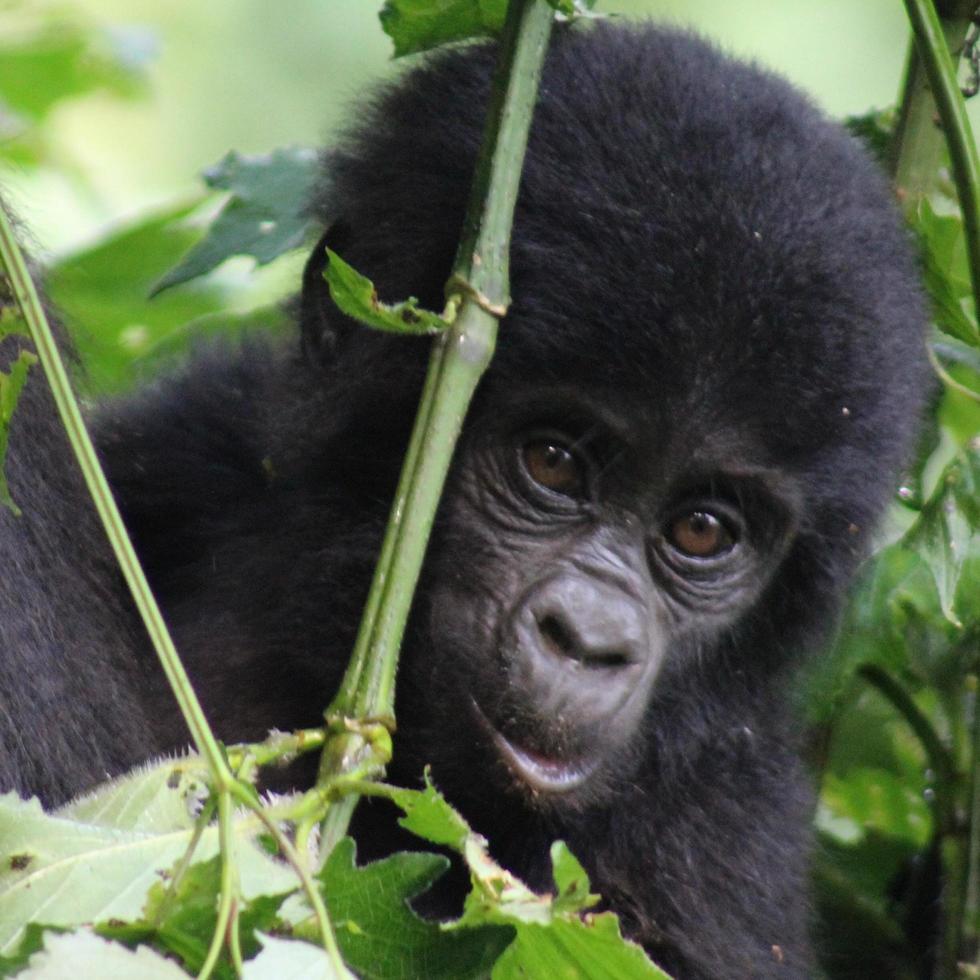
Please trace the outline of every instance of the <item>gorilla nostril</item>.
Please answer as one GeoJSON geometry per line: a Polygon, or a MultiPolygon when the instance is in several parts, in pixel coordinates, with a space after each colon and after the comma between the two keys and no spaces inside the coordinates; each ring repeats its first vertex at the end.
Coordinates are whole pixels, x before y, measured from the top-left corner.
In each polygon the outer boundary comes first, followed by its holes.
{"type": "Polygon", "coordinates": [[[538,619],[538,631],[545,648],[555,656],[573,659],[590,668],[618,668],[627,666],[634,660],[627,653],[613,649],[591,649],[589,644],[578,641],[570,629],[564,624],[560,618],[552,614],[547,614],[538,619]]]}
{"type": "Polygon", "coordinates": [[[549,651],[559,656],[572,657],[576,656],[576,645],[573,638],[563,624],[554,616],[549,614],[542,617],[538,623],[539,632],[544,644],[549,651]]]}
{"type": "Polygon", "coordinates": [[[625,667],[632,663],[632,659],[627,655],[618,651],[604,651],[599,653],[586,655],[581,658],[585,666],[592,668],[618,668],[625,667]]]}

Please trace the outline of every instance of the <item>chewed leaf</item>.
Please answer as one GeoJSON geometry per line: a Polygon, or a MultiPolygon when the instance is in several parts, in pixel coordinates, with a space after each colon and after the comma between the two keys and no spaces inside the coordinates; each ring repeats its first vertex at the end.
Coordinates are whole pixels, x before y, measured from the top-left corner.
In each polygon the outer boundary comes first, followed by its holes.
{"type": "Polygon", "coordinates": [[[324,274],[334,303],[347,315],[372,328],[392,333],[412,335],[435,335],[447,327],[446,321],[436,313],[420,308],[414,298],[392,305],[381,303],[372,282],[358,272],[328,248],[327,253],[329,260],[324,274]]]}

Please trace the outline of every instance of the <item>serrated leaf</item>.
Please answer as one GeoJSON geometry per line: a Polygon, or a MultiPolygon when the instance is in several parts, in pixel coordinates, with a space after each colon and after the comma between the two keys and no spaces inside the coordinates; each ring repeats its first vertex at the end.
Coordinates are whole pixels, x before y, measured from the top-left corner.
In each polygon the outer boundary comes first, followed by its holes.
{"type": "Polygon", "coordinates": [[[581,865],[560,841],[551,848],[552,867],[560,895],[537,895],[490,856],[485,839],[474,831],[434,788],[426,775],[425,790],[396,790],[391,799],[407,813],[400,821],[401,825],[435,843],[454,848],[462,854],[470,871],[472,889],[465,901],[462,918],[443,927],[452,933],[493,925],[515,927],[517,936],[492,970],[494,980],[534,977],[565,977],[583,980],[669,980],[668,976],[651,962],[641,947],[622,938],[617,917],[612,913],[581,915],[581,910],[593,903],[588,877],[581,865]]]}
{"type": "MultiPolygon", "coordinates": [[[[166,875],[185,852],[194,828],[193,806],[204,765],[192,757],[148,767],[106,785],[56,813],[45,814],[36,800],[22,801],[14,794],[0,795],[0,955],[9,955],[17,946],[28,922],[67,927],[108,919],[137,920],[150,887],[166,875]]],[[[253,843],[260,828],[256,820],[245,815],[235,821],[242,892],[246,900],[261,894],[278,894],[296,886],[292,873],[253,843]]],[[[217,828],[206,828],[195,852],[195,861],[206,861],[218,851],[217,828]]]]}
{"type": "Polygon", "coordinates": [[[473,833],[464,819],[435,787],[426,772],[424,790],[399,789],[394,792],[392,799],[405,813],[398,821],[402,827],[430,842],[449,847],[462,853],[468,836],[473,833]]]}
{"type": "Polygon", "coordinates": [[[411,335],[434,335],[445,329],[448,324],[439,315],[418,306],[418,302],[414,297],[391,306],[380,302],[373,284],[327,247],[328,262],[324,274],[333,301],[343,313],[372,328],[391,333],[411,335]]]}
{"type": "Polygon", "coordinates": [[[420,919],[409,907],[409,900],[424,891],[447,869],[449,861],[441,855],[402,852],[358,868],[355,864],[355,846],[349,837],[338,843],[318,876],[343,956],[363,980],[397,980],[408,977],[425,977],[429,980],[465,980],[488,976],[493,963],[513,937],[512,929],[493,926],[448,933],[435,923],[420,919]]]}
{"type": "Polygon", "coordinates": [[[245,964],[241,980],[355,980],[350,972],[338,973],[324,949],[303,941],[278,939],[270,936],[259,936],[263,949],[259,955],[245,964]]]}
{"type": "Polygon", "coordinates": [[[232,256],[249,255],[261,265],[302,244],[309,222],[305,210],[318,170],[318,155],[313,149],[294,147],[278,149],[267,155],[249,157],[232,151],[204,174],[204,180],[211,189],[229,191],[229,197],[205,235],[178,264],[159,280],[153,290],[154,294],[208,273],[232,256]]]}
{"type": "Polygon", "coordinates": [[[0,370],[0,503],[18,516],[22,513],[12,498],[6,476],[5,467],[9,436],[9,431],[15,410],[32,365],[38,362],[36,355],[26,350],[20,350],[17,357],[10,364],[6,372],[0,370]]]}
{"type": "Polygon", "coordinates": [[[16,975],[24,980],[65,980],[69,978],[111,978],[115,980],[188,980],[188,975],[175,964],[147,947],[130,950],[120,944],[108,941],[86,929],[65,934],[48,933],[45,938],[44,949],[31,957],[28,969],[16,975]]]}
{"type": "Polygon", "coordinates": [[[530,923],[520,924],[516,939],[493,968],[492,980],[526,980],[530,978],[561,978],[565,980],[671,980],[667,974],[650,961],[641,947],[624,939],[621,934],[618,920],[613,913],[609,912],[583,918],[557,919],[546,926],[530,923]]]}

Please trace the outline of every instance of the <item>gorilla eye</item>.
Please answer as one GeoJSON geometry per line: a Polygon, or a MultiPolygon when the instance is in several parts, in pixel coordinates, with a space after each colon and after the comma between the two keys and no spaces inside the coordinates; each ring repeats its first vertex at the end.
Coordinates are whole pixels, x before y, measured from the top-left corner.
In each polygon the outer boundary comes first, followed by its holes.
{"type": "Polygon", "coordinates": [[[734,544],[734,538],[722,522],[712,514],[704,511],[694,511],[674,520],[668,529],[667,538],[671,545],[686,556],[696,558],[708,558],[715,557],[731,549],[734,544]]]}
{"type": "Polygon", "coordinates": [[[557,441],[544,439],[527,443],[522,450],[522,460],[527,473],[534,482],[552,492],[571,497],[581,496],[585,488],[585,474],[580,460],[568,449],[557,441]]]}

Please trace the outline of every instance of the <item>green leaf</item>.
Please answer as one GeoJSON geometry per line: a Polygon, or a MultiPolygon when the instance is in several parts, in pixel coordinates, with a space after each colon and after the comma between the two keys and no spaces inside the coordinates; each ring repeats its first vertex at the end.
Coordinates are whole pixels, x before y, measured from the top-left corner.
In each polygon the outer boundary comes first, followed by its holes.
{"type": "Polygon", "coordinates": [[[932,303],[934,319],[940,330],[972,346],[980,345],[980,333],[974,312],[962,221],[958,216],[937,214],[928,200],[923,199],[909,220],[919,236],[923,260],[924,281],[932,303]]]}
{"type": "Polygon", "coordinates": [[[980,443],[976,441],[946,467],[932,496],[924,506],[918,519],[905,537],[903,544],[921,555],[931,571],[939,596],[943,614],[954,626],[962,626],[954,608],[956,594],[964,567],[980,525],[980,443]]]}
{"type": "Polygon", "coordinates": [[[562,841],[555,841],[552,846],[550,854],[553,868],[553,877],[558,890],[554,903],[555,913],[578,912],[595,905],[601,897],[590,893],[590,884],[588,876],[581,864],[562,841]]]}
{"type": "Polygon", "coordinates": [[[565,980],[670,980],[667,974],[651,963],[640,947],[623,939],[616,916],[609,912],[578,919],[557,919],[546,926],[527,922],[519,926],[516,939],[495,965],[492,975],[493,980],[526,980],[530,978],[561,978],[565,980]]]}
{"type": "Polygon", "coordinates": [[[80,357],[87,370],[85,381],[99,393],[131,387],[145,368],[186,322],[220,310],[224,302],[223,290],[215,284],[203,283],[147,301],[152,284],[200,237],[200,232],[185,222],[194,205],[183,205],[140,221],[59,262],[46,273],[46,286],[50,297],[69,322],[80,357]]]}
{"type": "Polygon", "coordinates": [[[62,22],[26,38],[0,45],[0,100],[7,109],[36,123],[46,116],[55,105],[70,97],[76,97],[97,90],[105,90],[117,96],[131,97],[142,92],[142,67],[154,49],[144,34],[141,45],[132,34],[95,31],[79,25],[62,22]]]}
{"type": "Polygon", "coordinates": [[[37,356],[28,350],[20,350],[17,357],[13,360],[6,372],[0,370],[0,503],[18,516],[21,512],[11,496],[5,472],[6,455],[8,447],[9,432],[14,413],[31,366],[37,362],[37,356]]]}
{"type": "Polygon", "coordinates": [[[862,115],[851,116],[844,120],[844,125],[851,134],[862,140],[881,165],[886,165],[889,158],[895,125],[896,115],[893,109],[886,110],[871,110],[862,115]]]}
{"type": "Polygon", "coordinates": [[[513,937],[513,931],[507,927],[489,926],[448,933],[436,923],[422,920],[410,909],[409,900],[427,889],[448,868],[449,861],[441,855],[403,852],[361,867],[355,867],[355,847],[350,837],[338,842],[318,877],[344,959],[365,980],[399,980],[406,977],[425,977],[429,980],[461,980],[488,976],[493,963],[513,937]]]}
{"type": "Polygon", "coordinates": [[[933,823],[931,811],[921,792],[917,792],[906,781],[883,769],[862,768],[849,771],[844,777],[828,772],[823,781],[821,798],[825,819],[835,818],[846,821],[863,835],[872,832],[905,841],[916,849],[924,847],[932,837],[933,823]]]}
{"type": "Polygon", "coordinates": [[[234,255],[249,255],[262,265],[303,243],[309,222],[304,211],[319,169],[317,153],[312,149],[295,147],[276,150],[267,155],[249,157],[232,151],[204,174],[204,180],[210,188],[229,192],[229,197],[205,235],[180,262],[156,283],[154,293],[204,275],[234,255]]]}
{"type": "MultiPolygon", "coordinates": [[[[36,800],[23,801],[14,794],[0,795],[0,955],[8,955],[19,946],[25,927],[32,922],[66,928],[107,919],[138,920],[149,888],[170,872],[190,843],[206,770],[200,759],[191,757],[144,768],[105,785],[61,810],[46,815],[36,800]]],[[[261,894],[276,894],[296,887],[292,872],[266,854],[254,841],[261,828],[254,817],[242,816],[235,821],[242,892],[246,900],[261,894]]],[[[207,861],[218,851],[217,827],[205,828],[195,853],[195,861],[207,861]]]]}
{"type": "Polygon", "coordinates": [[[391,799],[406,812],[401,825],[435,843],[451,847],[462,854],[470,871],[472,889],[465,901],[462,918],[443,927],[453,933],[493,925],[515,927],[517,937],[493,968],[493,980],[539,977],[578,978],[582,980],[664,980],[668,976],[650,961],[641,947],[622,938],[617,917],[611,913],[580,915],[594,901],[584,869],[560,841],[551,848],[553,872],[559,896],[537,895],[490,856],[485,839],[473,831],[429,782],[427,775],[425,790],[395,790],[391,799]]]}
{"type": "Polygon", "coordinates": [[[85,929],[65,934],[48,933],[45,938],[44,950],[32,956],[27,970],[16,975],[22,980],[65,980],[70,977],[83,978],[109,978],[149,980],[188,980],[188,975],[174,963],[145,946],[133,951],[117,943],[110,942],[85,929]]]}
{"type": "Polygon", "coordinates": [[[502,28],[508,0],[386,0],[379,16],[383,30],[393,39],[396,57],[427,50],[445,43],[471,38],[497,35],[502,28]]]}
{"type": "Polygon", "coordinates": [[[400,334],[419,335],[433,335],[445,329],[447,322],[439,315],[419,307],[415,297],[393,305],[380,303],[373,282],[361,275],[327,247],[328,263],[324,273],[333,301],[343,313],[374,329],[400,334]]]}
{"type": "MultiPolygon", "coordinates": [[[[393,39],[396,57],[427,50],[446,43],[497,35],[503,27],[508,0],[386,0],[379,16],[384,31],[393,39]]],[[[595,4],[595,0],[548,0],[552,7],[567,20],[587,16],[595,4]]]]}

